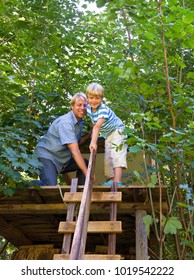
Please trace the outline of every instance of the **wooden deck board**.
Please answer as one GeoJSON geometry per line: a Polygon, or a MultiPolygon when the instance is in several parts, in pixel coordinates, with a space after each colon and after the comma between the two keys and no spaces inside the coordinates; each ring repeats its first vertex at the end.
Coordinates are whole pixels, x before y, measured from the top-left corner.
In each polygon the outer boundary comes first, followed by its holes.
{"type": "MultiPolygon", "coordinates": [[[[85,254],[83,260],[120,260],[121,258],[121,256],[119,255],[113,255],[97,254],[85,254]]],[[[69,260],[70,256],[71,255],[65,254],[54,254],[54,258],[52,259],[57,260],[69,260]]]]}

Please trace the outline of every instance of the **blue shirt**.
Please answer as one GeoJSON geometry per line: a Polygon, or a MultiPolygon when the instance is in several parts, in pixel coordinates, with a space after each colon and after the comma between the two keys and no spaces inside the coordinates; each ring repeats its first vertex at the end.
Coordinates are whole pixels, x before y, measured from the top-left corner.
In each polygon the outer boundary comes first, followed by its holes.
{"type": "Polygon", "coordinates": [[[53,121],[46,134],[42,136],[35,149],[34,154],[38,157],[49,159],[54,163],[59,174],[63,167],[63,165],[68,163],[72,156],[67,144],[76,143],[80,140],[82,132],[82,126],[83,120],[78,122],[72,110],[66,114],[60,117],[53,121]]]}
{"type": "Polygon", "coordinates": [[[107,138],[114,130],[119,129],[124,130],[125,126],[119,117],[117,117],[115,113],[107,106],[105,104],[101,103],[101,104],[94,113],[93,111],[92,113],[92,109],[90,105],[87,105],[87,113],[88,115],[91,119],[94,124],[100,119],[104,118],[105,120],[101,127],[100,132],[101,135],[105,138],[107,138]]]}

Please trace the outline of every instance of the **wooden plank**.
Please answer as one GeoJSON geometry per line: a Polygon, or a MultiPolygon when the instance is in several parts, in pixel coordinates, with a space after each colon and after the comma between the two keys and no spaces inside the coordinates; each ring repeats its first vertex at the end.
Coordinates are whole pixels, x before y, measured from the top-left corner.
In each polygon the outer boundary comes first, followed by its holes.
{"type": "MultiPolygon", "coordinates": [[[[116,234],[112,232],[112,233],[109,234],[108,239],[108,254],[115,254],[116,252],[116,234]]],[[[117,203],[113,202],[112,202],[110,206],[110,221],[116,221],[117,217],[117,203]]],[[[117,190],[117,185],[114,181],[111,187],[112,192],[116,192],[117,190]]]]}
{"type": "MultiPolygon", "coordinates": [[[[45,203],[58,203],[62,200],[61,199],[59,192],[58,186],[45,186],[38,190],[39,194],[44,199],[45,203]]],[[[118,186],[118,191],[122,191],[123,195],[133,199],[133,191],[130,190],[142,190],[143,192],[148,190],[148,187],[144,185],[129,185],[127,186],[118,186]]],[[[29,200],[30,199],[29,195],[29,191],[27,188],[27,191],[22,191],[24,192],[18,191],[16,193],[13,197],[9,198],[6,198],[6,200],[10,199],[10,201],[18,200],[18,202],[30,203],[29,200]]],[[[167,187],[162,185],[159,185],[152,189],[153,198],[154,196],[154,201],[159,198],[159,189],[162,188],[163,190],[163,201],[167,201],[166,198],[167,187]]],[[[103,191],[101,192],[111,191],[111,187],[110,186],[106,186],[94,185],[93,188],[93,192],[96,191],[103,191]]],[[[70,186],[60,186],[60,187],[64,194],[64,192],[69,192],[70,190],[70,186]]],[[[78,191],[83,191],[84,187],[79,185],[78,187],[78,191]]],[[[3,203],[3,197],[1,200],[1,193],[0,195],[0,201],[2,200],[3,203]]]]}
{"type": "MultiPolygon", "coordinates": [[[[62,214],[66,213],[67,209],[67,206],[63,203],[58,203],[54,204],[0,204],[0,215],[32,215],[57,214],[62,214]]],[[[118,213],[133,213],[137,210],[140,209],[148,211],[146,212],[151,212],[151,207],[150,203],[138,202],[122,202],[118,204],[118,213]]],[[[109,206],[106,205],[108,204],[101,203],[99,204],[92,204],[90,213],[92,214],[103,213],[109,213],[109,206]]],[[[163,211],[167,211],[169,208],[167,202],[163,202],[162,205],[163,211]]],[[[160,203],[158,202],[154,202],[154,207],[155,211],[160,209],[160,203]]]]}
{"type": "MultiPolygon", "coordinates": [[[[86,253],[83,257],[83,260],[120,260],[121,258],[121,256],[119,255],[113,255],[97,254],[90,254],[86,255],[86,253]]],[[[54,254],[53,260],[70,260],[70,255],[68,254],[54,254]]]]}
{"type": "Polygon", "coordinates": [[[107,254],[108,252],[108,246],[106,245],[96,245],[95,249],[95,253],[98,254],[107,254]]]}
{"type": "MultiPolygon", "coordinates": [[[[121,221],[90,221],[89,223],[88,221],[88,225],[87,229],[88,233],[121,233],[122,231],[122,225],[121,221]]],[[[75,231],[76,223],[77,222],[60,222],[58,232],[61,233],[72,233],[75,231]]]]}
{"type": "Polygon", "coordinates": [[[48,249],[54,249],[54,245],[52,244],[42,244],[36,245],[32,244],[34,245],[23,245],[18,248],[21,249],[25,249],[34,248],[37,249],[35,248],[39,249],[37,248],[43,249],[41,248],[48,249]]]}
{"type": "MultiPolygon", "coordinates": [[[[126,189],[141,188],[149,188],[145,185],[121,185],[123,186],[118,186],[118,190],[126,189]]],[[[51,191],[51,195],[53,190],[57,190],[58,192],[58,186],[42,186],[37,190],[40,192],[46,190],[51,191]]],[[[109,190],[110,192],[111,186],[94,185],[93,190],[109,190]]],[[[70,191],[70,185],[64,185],[59,187],[64,191],[70,191]]],[[[167,186],[165,185],[156,185],[154,189],[162,188],[167,189],[167,186]]],[[[78,190],[83,190],[84,188],[84,186],[80,185],[78,185],[78,190]]],[[[33,187],[28,187],[29,190],[34,189],[36,189],[33,187]]]]}
{"type": "MultiPolygon", "coordinates": [[[[28,214],[32,216],[34,215],[55,214],[62,214],[66,213],[67,209],[67,207],[64,203],[40,204],[14,204],[8,203],[10,204],[0,204],[0,215],[28,215],[28,214]]],[[[120,202],[122,203],[118,203],[118,213],[133,213],[137,210],[140,209],[148,211],[146,212],[151,212],[151,207],[150,203],[146,202],[120,202]]],[[[109,206],[106,205],[108,204],[101,203],[99,204],[92,204],[90,213],[92,214],[103,213],[109,213],[109,206]]],[[[162,205],[163,211],[167,211],[169,208],[167,202],[163,202],[162,205]]],[[[155,211],[160,209],[160,203],[158,202],[154,202],[154,207],[155,211]]]]}
{"type": "Polygon", "coordinates": [[[9,215],[18,214],[27,214],[34,215],[41,214],[39,215],[46,214],[65,214],[67,210],[67,207],[64,203],[56,204],[14,204],[8,203],[10,204],[0,204],[0,214],[11,214],[9,215]]]}
{"type": "Polygon", "coordinates": [[[135,214],[136,218],[136,260],[148,260],[148,243],[146,231],[145,226],[143,222],[143,218],[146,214],[146,211],[142,210],[137,210],[135,214]]]}
{"type": "Polygon", "coordinates": [[[70,255],[71,260],[76,260],[83,259],[83,257],[85,250],[87,235],[87,231],[89,218],[91,201],[91,196],[94,180],[95,159],[95,155],[94,150],[92,150],[90,156],[86,178],[81,202],[75,231],[73,239],[72,244],[70,255]]]}
{"type": "MultiPolygon", "coordinates": [[[[122,200],[122,193],[120,192],[93,192],[91,195],[91,202],[121,202],[122,200]]],[[[82,193],[80,192],[73,193],[69,192],[66,192],[64,195],[64,202],[72,202],[76,203],[77,202],[81,202],[82,197],[82,193]]]]}
{"type": "MultiPolygon", "coordinates": [[[[70,233],[64,235],[62,247],[61,253],[64,254],[69,254],[70,252],[70,247],[72,238],[72,234],[70,233]]],[[[67,212],[66,221],[73,221],[74,215],[75,205],[76,207],[75,203],[71,203],[66,207],[68,207],[67,212]]],[[[74,178],[73,180],[72,178],[71,190],[70,190],[72,194],[76,192],[77,190],[78,178],[74,178]]]]}

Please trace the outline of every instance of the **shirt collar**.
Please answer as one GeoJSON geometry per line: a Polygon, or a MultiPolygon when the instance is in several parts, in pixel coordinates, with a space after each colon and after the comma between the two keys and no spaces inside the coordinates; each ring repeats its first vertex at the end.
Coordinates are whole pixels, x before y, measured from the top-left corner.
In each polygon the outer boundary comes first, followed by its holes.
{"type": "Polygon", "coordinates": [[[72,119],[74,124],[80,124],[84,121],[83,120],[82,118],[79,122],[75,116],[75,115],[73,111],[73,110],[70,111],[72,119]]]}

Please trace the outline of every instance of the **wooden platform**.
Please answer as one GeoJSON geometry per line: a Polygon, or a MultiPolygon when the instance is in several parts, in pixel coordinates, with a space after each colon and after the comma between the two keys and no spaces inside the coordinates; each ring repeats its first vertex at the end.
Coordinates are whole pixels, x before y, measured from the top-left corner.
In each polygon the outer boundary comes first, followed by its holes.
{"type": "MultiPolygon", "coordinates": [[[[19,190],[11,197],[7,197],[0,193],[0,235],[9,241],[18,248],[25,245],[32,245],[51,244],[55,249],[60,249],[62,244],[63,234],[58,232],[59,223],[66,219],[67,204],[63,200],[64,194],[69,195],[70,186],[53,187],[49,186],[36,189],[32,187],[24,190],[19,190]]],[[[122,220],[122,233],[119,233],[117,239],[117,250],[119,254],[126,255],[126,259],[129,258],[129,251],[132,251],[135,243],[135,211],[139,209],[151,213],[151,207],[149,201],[148,190],[146,186],[123,186],[118,188],[118,191],[122,193],[122,202],[118,202],[118,220],[122,220]]],[[[91,207],[90,221],[96,222],[102,220],[109,220],[109,210],[108,196],[106,196],[104,202],[100,203],[95,203],[95,195],[91,207]]],[[[86,248],[91,254],[95,254],[96,247],[101,246],[106,246],[107,240],[106,235],[100,233],[94,234],[91,232],[88,237],[86,248]]],[[[154,203],[154,208],[159,210],[159,194],[162,190],[162,208],[164,212],[168,209],[166,198],[166,187],[162,186],[158,186],[151,190],[154,203]]],[[[110,192],[110,187],[94,186],[92,190],[97,192],[98,198],[101,192],[110,192]]],[[[78,186],[78,191],[82,192],[84,186],[78,186]]],[[[78,208],[80,197],[78,194],[77,201],[78,208]]]]}

